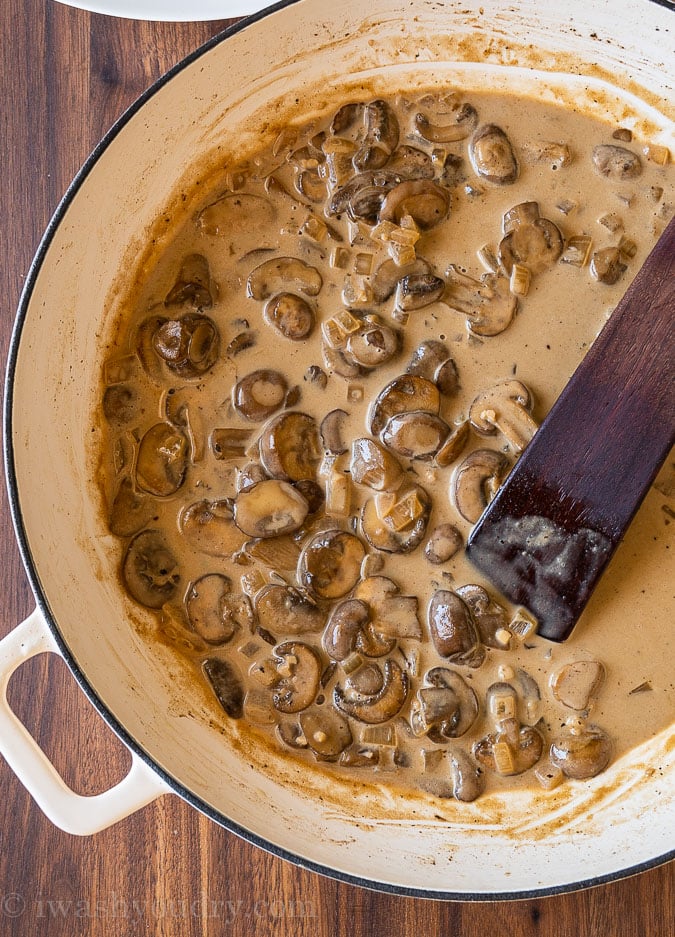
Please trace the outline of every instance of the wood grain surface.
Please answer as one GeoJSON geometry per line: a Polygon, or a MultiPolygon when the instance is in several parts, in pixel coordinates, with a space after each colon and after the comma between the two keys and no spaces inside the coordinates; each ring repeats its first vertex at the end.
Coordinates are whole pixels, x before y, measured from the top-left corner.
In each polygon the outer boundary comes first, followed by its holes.
{"type": "MultiPolygon", "coordinates": [[[[487,935],[573,937],[669,937],[674,934],[675,863],[671,863],[617,883],[566,895],[517,902],[467,903],[429,901],[386,895],[336,882],[298,868],[241,841],[172,795],[164,798],[103,833],[83,840],[58,831],[43,816],[0,758],[0,937],[99,935],[240,935],[262,937],[345,937],[349,935],[480,937],[487,935]]],[[[0,16],[2,182],[0,186],[0,342],[4,363],[19,292],[42,233],[73,175],[110,124],[160,74],[225,26],[226,22],[193,24],[138,23],[79,11],[50,0],[2,0],[0,16]]],[[[16,673],[9,688],[12,704],[66,779],[80,793],[93,794],[122,778],[130,761],[127,752],[94,713],[59,658],[35,658],[16,673]]],[[[7,633],[32,610],[34,602],[17,552],[4,486],[0,495],[0,543],[3,579],[0,636],[7,633]]]]}

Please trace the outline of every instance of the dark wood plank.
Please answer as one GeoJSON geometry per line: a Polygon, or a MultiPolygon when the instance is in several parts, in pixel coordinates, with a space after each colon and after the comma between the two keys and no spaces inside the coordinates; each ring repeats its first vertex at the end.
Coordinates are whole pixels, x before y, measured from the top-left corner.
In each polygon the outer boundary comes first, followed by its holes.
{"type": "MultiPolygon", "coordinates": [[[[625,881],[577,894],[523,902],[467,904],[418,900],[375,893],[303,871],[244,842],[205,818],[176,797],[166,797],[96,837],[81,839],[59,832],[42,815],[0,758],[0,937],[138,936],[193,937],[226,934],[238,937],[385,937],[442,934],[446,937],[483,937],[489,933],[521,937],[636,937],[668,937],[672,933],[675,875],[674,863],[625,881]]],[[[0,6],[0,90],[2,103],[3,184],[0,188],[0,303],[0,346],[4,360],[22,281],[45,225],[72,176],[104,131],[153,79],[220,29],[223,23],[143,24],[85,13],[48,0],[7,0],[0,6]]],[[[81,792],[92,793],[112,784],[126,768],[128,755],[90,708],[63,665],[54,660],[35,660],[15,674],[10,691],[16,708],[69,781],[81,792]]],[[[2,636],[31,611],[34,604],[17,553],[4,488],[0,492],[0,542],[3,560],[2,636]]]]}

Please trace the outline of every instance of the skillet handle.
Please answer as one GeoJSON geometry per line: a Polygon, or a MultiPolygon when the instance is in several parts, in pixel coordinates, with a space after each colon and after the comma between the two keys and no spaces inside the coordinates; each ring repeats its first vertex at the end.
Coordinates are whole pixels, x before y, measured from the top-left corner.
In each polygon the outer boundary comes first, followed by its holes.
{"type": "Polygon", "coordinates": [[[101,831],[133,813],[160,796],[171,792],[171,788],[135,753],[131,752],[132,762],[130,770],[123,780],[105,792],[92,796],[81,796],[68,787],[37,743],[11,709],[7,699],[7,687],[12,674],[22,663],[41,652],[61,653],[40,610],[36,609],[28,618],[0,641],[0,752],[21,782],[50,821],[65,832],[85,836],[101,831]]]}

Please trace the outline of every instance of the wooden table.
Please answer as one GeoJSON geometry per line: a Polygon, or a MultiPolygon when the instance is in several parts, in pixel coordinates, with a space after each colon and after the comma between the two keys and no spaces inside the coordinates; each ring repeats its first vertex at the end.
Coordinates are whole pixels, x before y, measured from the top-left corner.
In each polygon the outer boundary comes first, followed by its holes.
{"type": "MultiPolygon", "coordinates": [[[[166,797],[105,832],[83,840],[56,830],[42,815],[5,764],[0,762],[0,935],[194,935],[223,934],[291,937],[326,937],[330,935],[443,935],[450,937],[550,935],[564,937],[668,937],[674,933],[675,862],[621,882],[577,893],[544,899],[479,904],[427,901],[389,896],[343,884],[300,869],[247,844],[206,819],[175,796],[166,797]]],[[[42,232],[72,176],[111,123],[160,74],[225,26],[226,22],[187,24],[138,23],[79,11],[49,0],[3,0],[1,33],[2,185],[0,192],[1,291],[0,338],[4,362],[19,292],[42,232]]],[[[30,661],[13,677],[9,693],[14,706],[67,781],[80,793],[95,794],[123,777],[129,754],[94,713],[59,658],[30,661]]],[[[2,635],[32,611],[33,599],[20,562],[3,485],[0,509],[0,548],[3,558],[2,635]]]]}

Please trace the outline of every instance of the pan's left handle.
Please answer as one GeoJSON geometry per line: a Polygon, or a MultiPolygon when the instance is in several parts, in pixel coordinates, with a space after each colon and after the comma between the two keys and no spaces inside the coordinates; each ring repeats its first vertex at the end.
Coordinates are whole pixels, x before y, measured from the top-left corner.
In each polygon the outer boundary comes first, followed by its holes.
{"type": "Polygon", "coordinates": [[[135,753],[131,751],[132,763],[129,772],[121,782],[104,792],[91,796],[79,795],[66,784],[37,743],[10,707],[7,698],[7,686],[14,671],[30,658],[42,652],[61,653],[41,611],[37,609],[0,642],[0,752],[21,782],[51,822],[68,833],[86,836],[101,831],[128,816],[162,795],[171,792],[171,788],[135,753]]]}

